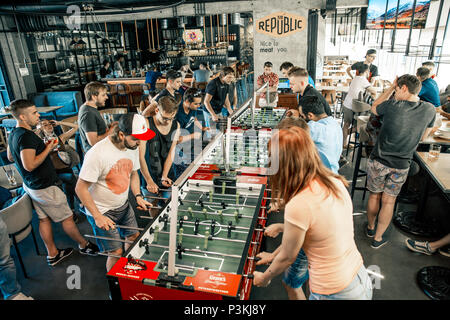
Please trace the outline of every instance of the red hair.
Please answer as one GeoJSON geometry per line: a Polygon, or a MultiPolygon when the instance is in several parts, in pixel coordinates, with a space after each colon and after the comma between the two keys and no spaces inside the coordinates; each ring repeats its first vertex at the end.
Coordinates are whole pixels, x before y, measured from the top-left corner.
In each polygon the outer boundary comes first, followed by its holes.
{"type": "MultiPolygon", "coordinates": [[[[279,164],[278,171],[270,177],[270,184],[272,191],[272,199],[280,206],[282,201],[286,205],[293,197],[306,188],[315,180],[319,182],[327,191],[326,197],[331,193],[337,198],[339,195],[339,191],[332,177],[342,181],[347,188],[348,182],[341,176],[334,173],[323,165],[315,145],[308,133],[303,129],[296,127],[292,127],[274,132],[269,144],[269,150],[271,150],[271,145],[276,144],[272,147],[278,147],[277,151],[279,164]]],[[[271,156],[271,161],[275,158],[271,156]]]]}

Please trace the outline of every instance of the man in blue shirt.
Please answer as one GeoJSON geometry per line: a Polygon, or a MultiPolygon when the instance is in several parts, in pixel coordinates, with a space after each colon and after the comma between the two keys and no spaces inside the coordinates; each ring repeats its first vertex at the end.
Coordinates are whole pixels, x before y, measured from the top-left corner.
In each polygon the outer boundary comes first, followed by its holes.
{"type": "Polygon", "coordinates": [[[310,135],[316,146],[319,152],[321,159],[326,167],[330,168],[334,173],[338,174],[339,166],[339,160],[342,150],[343,137],[342,136],[342,130],[340,126],[333,117],[326,114],[323,103],[315,96],[305,96],[300,101],[300,114],[308,123],[310,131],[310,135]]]}
{"type": "Polygon", "coordinates": [[[441,105],[440,100],[439,93],[439,89],[436,81],[431,78],[431,73],[429,69],[425,67],[420,67],[417,71],[416,75],[420,79],[422,86],[421,90],[418,95],[420,100],[424,101],[429,102],[435,106],[435,107],[439,107],[441,105]]]}
{"type": "Polygon", "coordinates": [[[212,73],[209,69],[208,71],[206,64],[205,66],[205,63],[200,63],[199,65],[199,69],[195,71],[194,71],[193,75],[194,83],[202,83],[209,82],[210,76],[211,78],[212,73]]]}
{"type": "MultiPolygon", "coordinates": [[[[295,66],[290,62],[283,62],[280,67],[280,71],[282,72],[283,76],[283,77],[288,78],[289,71],[295,66]]],[[[315,88],[315,84],[313,80],[309,74],[308,77],[308,83],[311,85],[315,88]]]]}
{"type": "Polygon", "coordinates": [[[154,67],[154,68],[146,73],[146,76],[145,83],[150,84],[150,91],[154,91],[156,88],[156,83],[158,79],[162,77],[162,74],[157,66],[154,67]]]}

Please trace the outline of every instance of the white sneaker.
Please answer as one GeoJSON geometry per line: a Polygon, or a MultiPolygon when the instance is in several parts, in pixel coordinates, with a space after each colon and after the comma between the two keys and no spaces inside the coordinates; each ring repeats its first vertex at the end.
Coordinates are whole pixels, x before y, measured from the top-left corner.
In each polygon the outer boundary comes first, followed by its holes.
{"type": "Polygon", "coordinates": [[[32,297],[24,295],[22,292],[19,292],[15,297],[10,300],[35,300],[32,297]]]}

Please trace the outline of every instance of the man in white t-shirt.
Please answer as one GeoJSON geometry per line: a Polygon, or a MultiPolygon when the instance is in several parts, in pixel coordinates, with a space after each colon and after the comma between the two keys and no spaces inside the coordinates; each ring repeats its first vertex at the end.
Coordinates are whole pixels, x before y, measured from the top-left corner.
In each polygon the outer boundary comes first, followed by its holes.
{"type": "MultiPolygon", "coordinates": [[[[125,228],[115,229],[117,225],[137,228],[137,224],[134,212],[128,200],[129,188],[136,198],[138,208],[142,210],[148,210],[152,204],[145,200],[140,193],[140,180],[137,172],[140,168],[138,147],[141,141],[151,140],[156,134],[148,128],[144,117],[138,114],[128,113],[121,117],[118,124],[111,135],[97,143],[87,152],[80,173],[76,188],[76,192],[86,209],[86,214],[96,236],[111,238],[119,240],[123,237],[132,242],[140,235],[136,230],[125,228]]],[[[123,252],[121,241],[97,240],[100,250],[115,256],[121,256],[123,252]]],[[[106,268],[108,272],[119,259],[109,256],[106,263],[106,268]]]]}
{"type": "Polygon", "coordinates": [[[344,108],[343,109],[344,118],[343,131],[343,148],[347,148],[348,144],[347,139],[350,125],[351,125],[354,114],[352,107],[353,99],[358,99],[359,92],[364,92],[366,89],[374,98],[376,94],[376,91],[371,85],[367,78],[369,75],[369,66],[366,64],[359,64],[357,67],[358,75],[354,77],[351,83],[347,94],[345,99],[343,103],[344,108]]]}

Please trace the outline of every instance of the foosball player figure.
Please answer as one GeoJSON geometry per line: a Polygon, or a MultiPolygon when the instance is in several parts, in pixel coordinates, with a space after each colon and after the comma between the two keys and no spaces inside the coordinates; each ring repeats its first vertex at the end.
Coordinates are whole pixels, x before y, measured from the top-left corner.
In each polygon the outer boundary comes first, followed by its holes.
{"type": "Polygon", "coordinates": [[[199,224],[200,222],[198,218],[195,220],[194,227],[194,234],[197,235],[199,230],[199,224]]]}
{"type": "Polygon", "coordinates": [[[227,237],[230,238],[231,238],[232,229],[233,230],[237,229],[235,227],[235,226],[232,225],[232,221],[229,221],[227,229],[227,237]]]}

